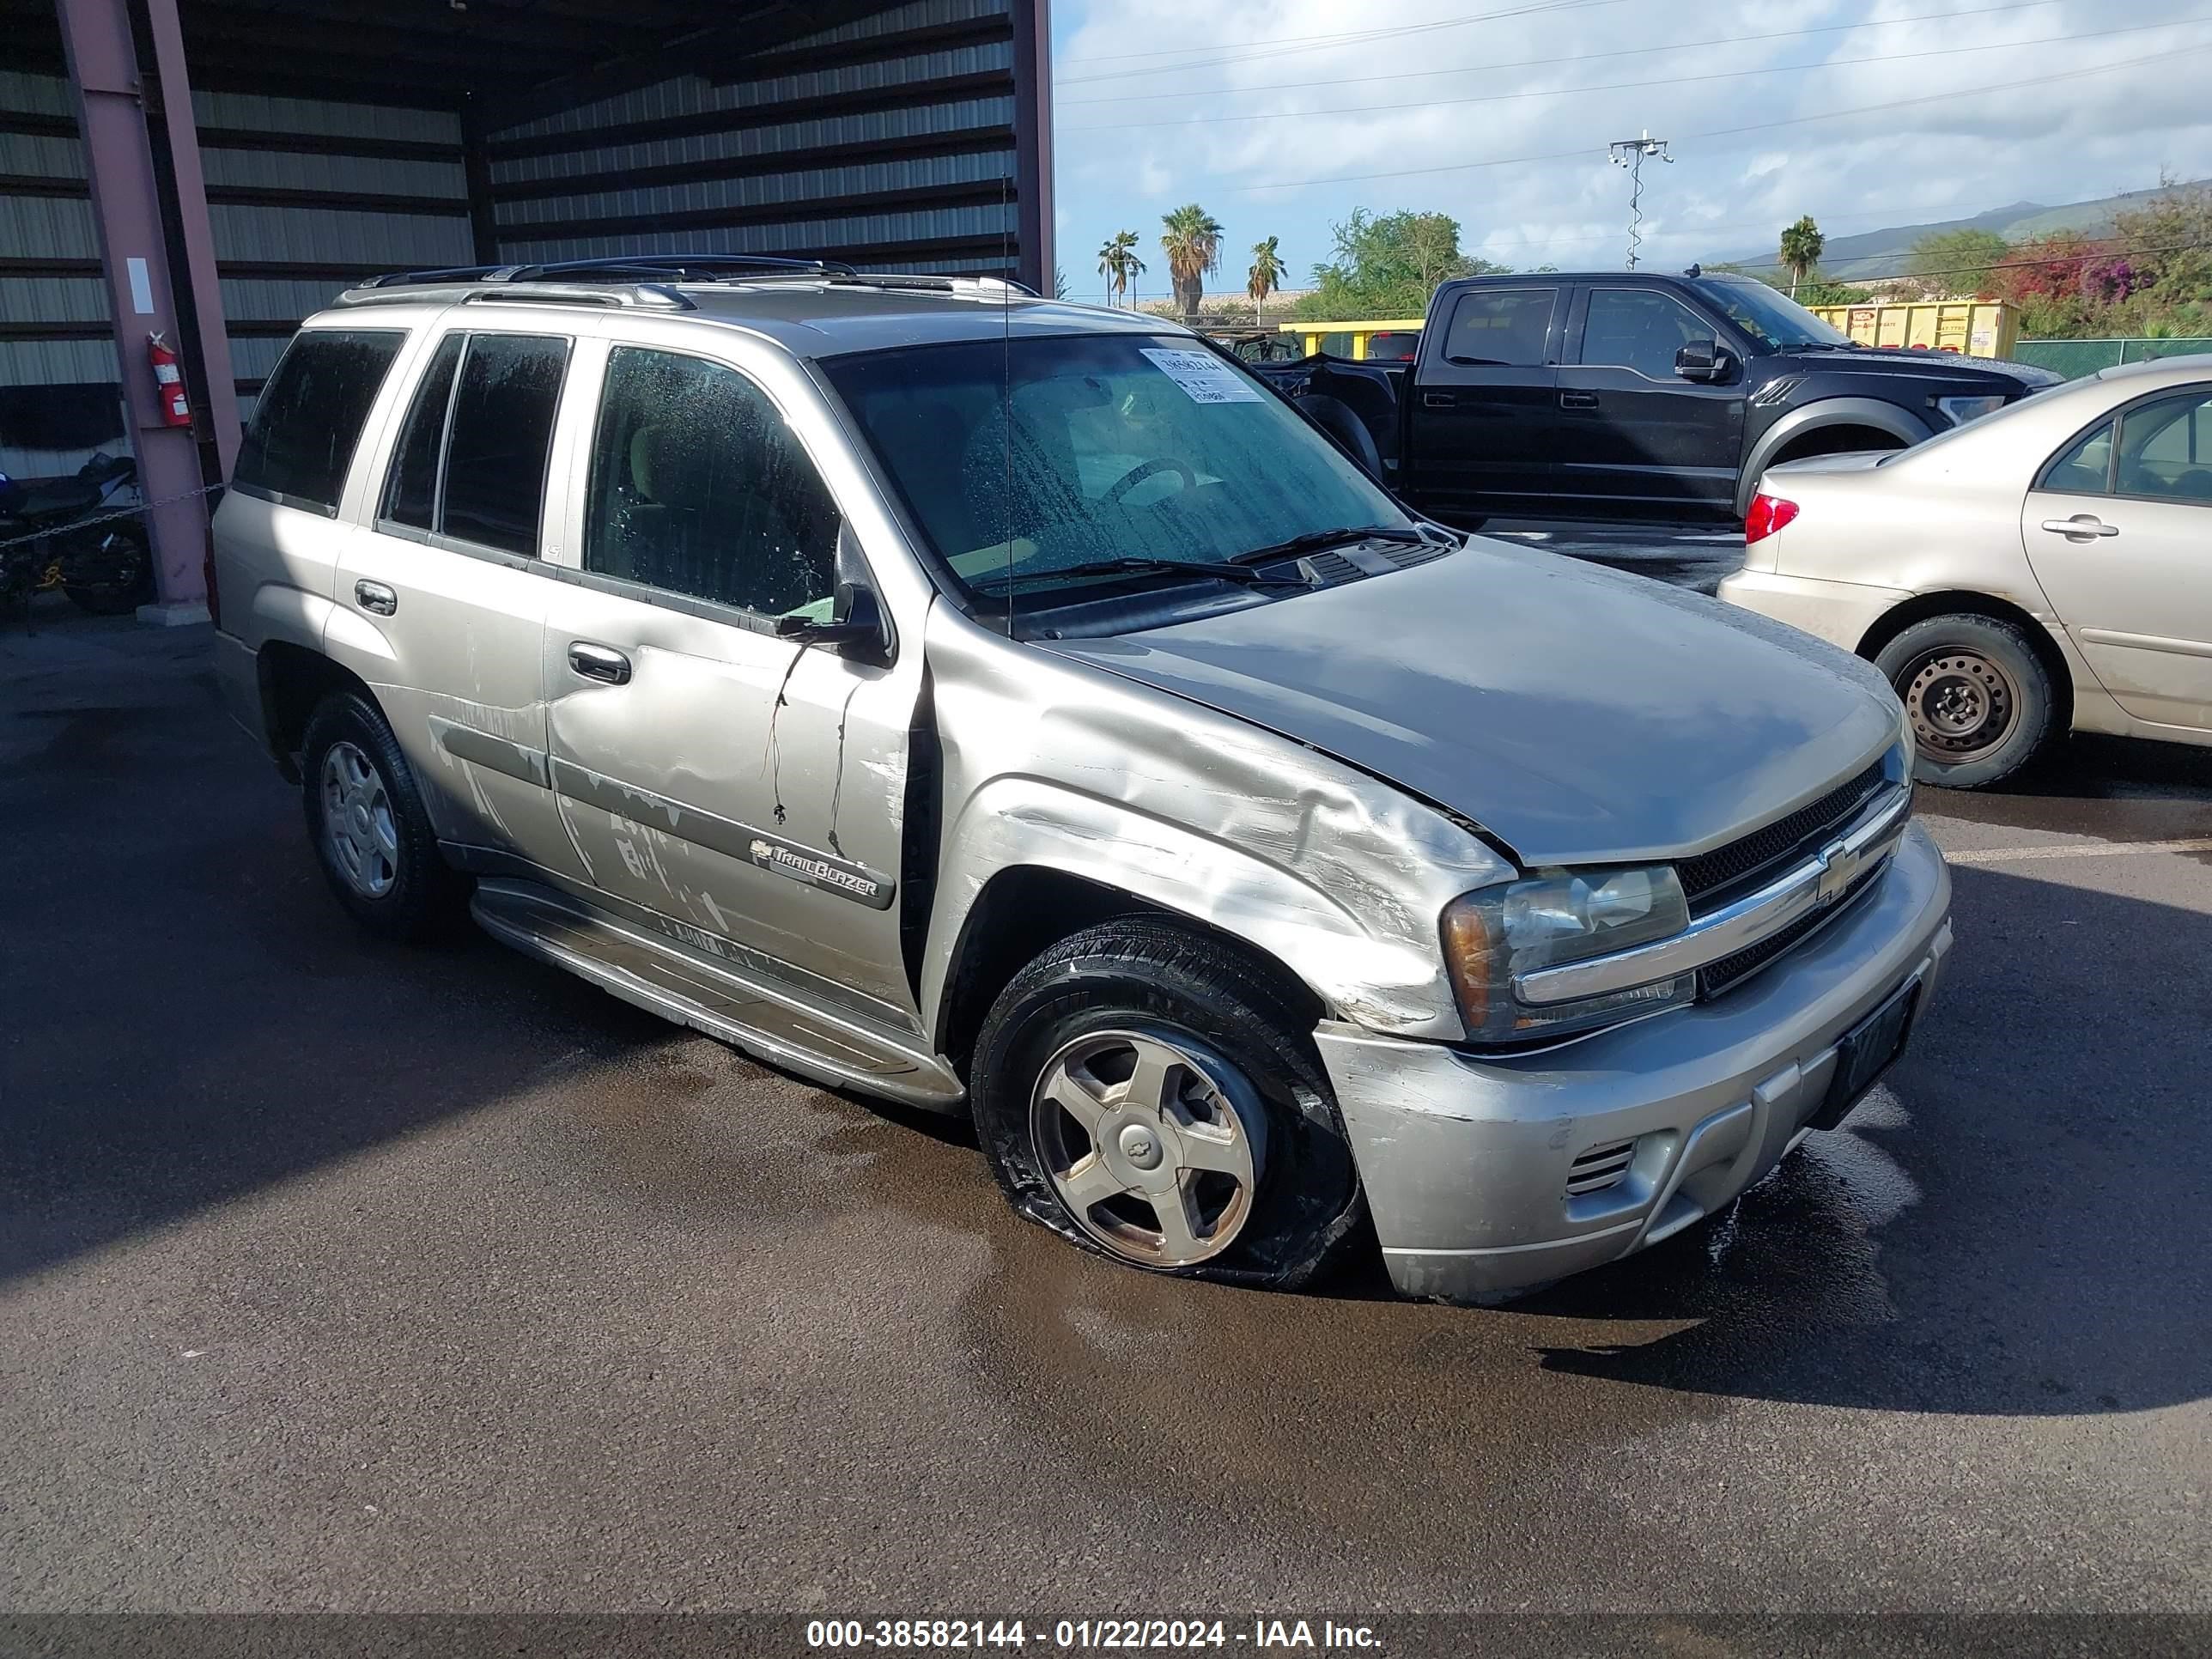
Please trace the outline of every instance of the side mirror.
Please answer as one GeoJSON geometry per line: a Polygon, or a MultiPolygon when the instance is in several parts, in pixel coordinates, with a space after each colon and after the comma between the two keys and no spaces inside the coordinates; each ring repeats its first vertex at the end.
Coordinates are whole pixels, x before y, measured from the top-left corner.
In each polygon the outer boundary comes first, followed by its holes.
{"type": "Polygon", "coordinates": [[[840,529],[836,556],[836,582],[830,620],[819,621],[797,615],[778,617],[775,629],[778,636],[800,644],[831,647],[849,659],[887,666],[896,650],[894,632],[848,526],[840,529]]]}
{"type": "Polygon", "coordinates": [[[1712,383],[1725,380],[1733,368],[1733,360],[1729,353],[1712,340],[1699,340],[1686,343],[1678,349],[1675,359],[1675,370],[1679,377],[1692,382],[1712,383]]]}

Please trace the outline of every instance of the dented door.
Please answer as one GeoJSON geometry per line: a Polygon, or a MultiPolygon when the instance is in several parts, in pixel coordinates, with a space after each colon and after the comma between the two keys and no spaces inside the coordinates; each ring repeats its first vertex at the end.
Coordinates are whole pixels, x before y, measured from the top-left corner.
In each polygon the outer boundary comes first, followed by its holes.
{"type": "Polygon", "coordinates": [[[544,639],[551,778],[563,819],[592,885],[665,920],[677,938],[715,954],[759,952],[799,979],[815,975],[888,1005],[903,1021],[915,1009],[902,968],[897,921],[908,728],[919,685],[920,653],[887,668],[853,663],[830,650],[796,645],[741,623],[592,587],[563,585],[551,599],[544,639]]]}

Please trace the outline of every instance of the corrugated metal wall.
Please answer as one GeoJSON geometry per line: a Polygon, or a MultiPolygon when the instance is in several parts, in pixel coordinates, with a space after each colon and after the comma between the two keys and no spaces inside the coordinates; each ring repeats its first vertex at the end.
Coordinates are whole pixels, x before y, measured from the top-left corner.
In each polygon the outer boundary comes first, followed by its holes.
{"type": "MultiPolygon", "coordinates": [[[[1010,8],[1029,0],[919,0],[760,52],[485,135],[473,219],[463,115],[455,109],[391,106],[196,88],[193,94],[220,283],[243,416],[297,323],[353,279],[381,270],[476,263],[481,232],[504,260],[531,261],[658,251],[820,254],[871,269],[1016,273],[1021,206],[1017,182],[1017,20],[1010,8]]],[[[70,87],[55,76],[0,70],[0,469],[25,477],[73,470],[94,443],[124,439],[118,372],[70,87]]]]}
{"type": "Polygon", "coordinates": [[[1015,230],[1013,27],[1007,0],[922,0],[738,61],[744,77],[720,83],[694,76],[672,80],[489,135],[489,152],[500,258],[531,261],[661,251],[810,254],[845,259],[863,268],[971,271],[1006,270],[1015,230]]]}
{"type": "MultiPolygon", "coordinates": [[[[194,90],[214,246],[243,416],[299,321],[358,276],[403,267],[469,263],[473,251],[459,115],[451,112],[194,90]]],[[[91,452],[79,439],[103,397],[115,411],[106,447],[124,440],[118,381],[118,370],[70,84],[55,77],[0,72],[0,470],[27,477],[70,471],[91,452]]]]}

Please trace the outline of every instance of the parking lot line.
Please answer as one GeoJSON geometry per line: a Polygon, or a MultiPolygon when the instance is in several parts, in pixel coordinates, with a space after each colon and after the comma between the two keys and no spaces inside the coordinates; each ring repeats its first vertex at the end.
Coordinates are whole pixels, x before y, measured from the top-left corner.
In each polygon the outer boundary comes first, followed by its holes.
{"type": "Polygon", "coordinates": [[[2022,860],[2118,856],[2160,853],[2184,853],[2212,851],[2212,836],[2143,842],[2051,845],[1946,851],[1946,861],[1954,865],[1983,865],[2022,860]]]}

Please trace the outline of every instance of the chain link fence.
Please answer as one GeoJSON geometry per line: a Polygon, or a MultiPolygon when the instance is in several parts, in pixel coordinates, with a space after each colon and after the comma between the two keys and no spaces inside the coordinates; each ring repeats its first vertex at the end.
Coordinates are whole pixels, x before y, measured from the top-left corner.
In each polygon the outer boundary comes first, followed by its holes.
{"type": "Polygon", "coordinates": [[[2212,353],[2212,337],[2021,341],[2013,352],[2015,360],[2053,370],[2072,380],[2125,363],[2179,356],[2212,353]]]}

